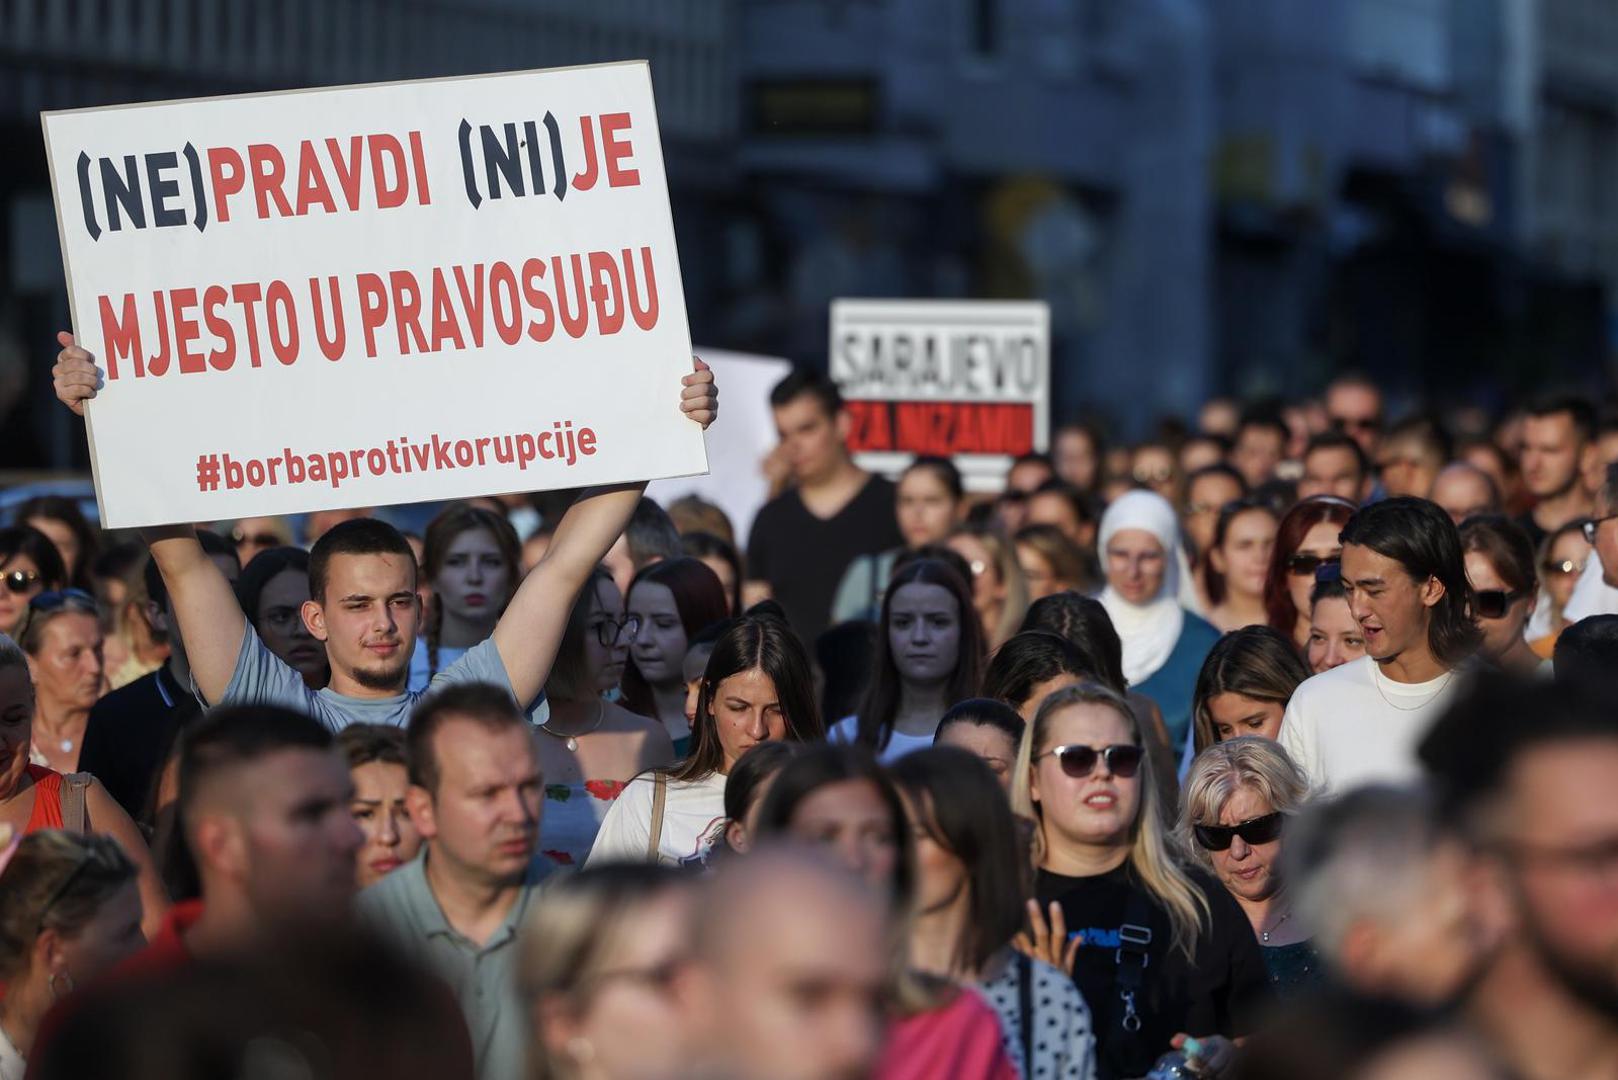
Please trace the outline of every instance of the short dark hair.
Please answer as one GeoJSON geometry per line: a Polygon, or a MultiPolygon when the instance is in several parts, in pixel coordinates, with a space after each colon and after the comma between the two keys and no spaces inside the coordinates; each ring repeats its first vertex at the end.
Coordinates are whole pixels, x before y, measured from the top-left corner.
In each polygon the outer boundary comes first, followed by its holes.
{"type": "Polygon", "coordinates": [[[164,878],[176,900],[200,895],[200,882],[189,829],[199,791],[206,782],[221,772],[249,765],[275,754],[292,750],[327,751],[333,746],[332,732],[308,714],[276,705],[223,705],[210,710],[192,726],[181,732],[178,739],[178,792],[174,838],[164,855],[164,878]]]}
{"type": "MultiPolygon", "coordinates": [[[[1228,478],[1237,483],[1243,496],[1248,493],[1248,486],[1244,477],[1232,466],[1224,462],[1217,462],[1197,469],[1187,475],[1184,480],[1184,491],[1187,502],[1192,487],[1197,481],[1210,476],[1219,476],[1228,478]]],[[[1206,435],[1198,438],[1208,438],[1206,435]]]]}
{"type": "Polygon", "coordinates": [[[1311,609],[1321,601],[1327,599],[1334,599],[1347,600],[1347,593],[1340,576],[1336,574],[1329,574],[1325,576],[1318,576],[1310,594],[1311,609]]]}
{"type": "Polygon", "coordinates": [[[1551,681],[1518,678],[1487,671],[1479,673],[1460,693],[1434,724],[1418,747],[1418,756],[1434,780],[1442,812],[1451,820],[1465,820],[1471,811],[1502,791],[1512,765],[1526,752],[1555,743],[1595,738],[1618,740],[1618,723],[1613,717],[1610,695],[1591,683],[1576,679],[1551,681]]]}
{"type": "Polygon", "coordinates": [[[793,370],[772,388],[769,398],[771,408],[780,408],[805,395],[812,396],[828,417],[833,417],[844,408],[843,398],[837,386],[826,375],[815,369],[795,366],[793,370]]]}
{"type": "MultiPolygon", "coordinates": [[[[225,557],[235,561],[239,571],[241,566],[236,546],[225,537],[211,530],[197,529],[197,538],[205,554],[210,557],[225,557]]],[[[168,591],[155,559],[148,558],[142,571],[148,599],[160,608],[166,608],[168,601],[168,591]]]]}
{"type": "Polygon", "coordinates": [[[78,566],[71,576],[74,583],[83,586],[90,584],[87,570],[101,550],[101,534],[85,517],[76,499],[59,494],[42,494],[28,499],[15,509],[14,520],[21,525],[33,518],[40,518],[65,524],[74,535],[79,545],[78,566]]]}
{"type": "Polygon", "coordinates": [[[1313,453],[1325,450],[1343,450],[1352,454],[1361,480],[1371,471],[1371,465],[1358,441],[1340,430],[1330,429],[1312,435],[1306,445],[1303,456],[1305,461],[1313,453]]]}
{"type": "Polygon", "coordinates": [[[681,557],[684,553],[681,536],[669,514],[655,500],[643,495],[638,501],[625,531],[631,562],[638,570],[656,559],[673,559],[681,557]]]}
{"type": "Polygon", "coordinates": [[[340,522],[321,536],[311,549],[309,571],[311,597],[318,603],[324,603],[329,564],[333,557],[339,555],[396,555],[405,559],[411,570],[413,583],[418,571],[414,552],[401,532],[388,523],[375,518],[359,518],[340,522]]]}
{"type": "Polygon", "coordinates": [[[468,719],[492,731],[530,726],[527,718],[507,689],[487,683],[469,682],[448,685],[425,696],[412,711],[405,734],[407,771],[410,784],[436,794],[440,773],[434,745],[437,731],[452,718],[468,719]]]}
{"type": "Polygon", "coordinates": [[[1526,415],[1531,418],[1542,419],[1564,414],[1568,416],[1578,435],[1580,442],[1587,443],[1596,439],[1598,428],[1598,415],[1596,409],[1587,398],[1576,394],[1558,393],[1544,396],[1536,400],[1527,408],[1526,415]]]}
{"type": "Polygon", "coordinates": [[[982,696],[1002,701],[1015,708],[1020,708],[1032,695],[1035,687],[1062,674],[1071,674],[1077,679],[1101,680],[1101,674],[1093,669],[1076,647],[1063,636],[1042,630],[1019,632],[1006,641],[991,657],[984,677],[982,696]]]}
{"type": "Polygon", "coordinates": [[[375,762],[407,767],[407,750],[404,730],[396,726],[368,723],[356,723],[346,726],[336,737],[336,743],[345,756],[350,770],[375,762]]]}
{"type": "Polygon", "coordinates": [[[1553,656],[1553,666],[1557,680],[1604,680],[1610,685],[1618,685],[1618,614],[1602,614],[1587,617],[1566,627],[1556,639],[1553,656]]]}
{"type": "Polygon", "coordinates": [[[1020,714],[1008,704],[1002,701],[985,697],[973,697],[959,702],[948,709],[940,720],[934,736],[935,745],[948,727],[965,725],[994,728],[1007,736],[1015,744],[1020,743],[1026,725],[1020,714]]]}
{"type": "Polygon", "coordinates": [[[1053,476],[1037,486],[1032,494],[1037,495],[1053,494],[1060,497],[1072,511],[1077,521],[1084,523],[1096,523],[1099,517],[1094,507],[1079,489],[1053,476]]]}
{"type": "Polygon", "coordinates": [[[893,781],[918,812],[915,825],[962,862],[968,886],[968,914],[955,957],[964,970],[979,970],[1023,928],[1030,863],[1026,835],[1019,828],[1006,795],[990,768],[978,756],[957,747],[937,746],[908,753],[889,768],[893,781]]]}
{"type": "Polygon", "coordinates": [[[958,468],[950,458],[936,455],[920,455],[913,459],[902,471],[901,476],[920,470],[932,472],[944,485],[954,499],[958,500],[964,497],[964,487],[962,477],[958,468]]]}
{"type": "Polygon", "coordinates": [[[1402,441],[1407,441],[1419,444],[1422,449],[1435,463],[1435,467],[1440,467],[1453,458],[1453,445],[1451,437],[1437,418],[1428,414],[1416,414],[1402,419],[1391,427],[1384,436],[1384,445],[1389,445],[1402,441]]]}
{"type": "Polygon", "coordinates": [[[1276,402],[1261,402],[1249,406],[1242,411],[1235,432],[1235,439],[1239,440],[1243,431],[1249,428],[1267,428],[1279,434],[1284,445],[1290,436],[1290,431],[1276,402]]]}
{"type": "Polygon", "coordinates": [[[1467,579],[1459,532],[1446,513],[1428,499],[1396,496],[1357,510],[1341,532],[1341,543],[1364,546],[1399,563],[1415,582],[1434,577],[1445,587],[1445,594],[1431,610],[1428,642],[1435,659],[1450,669],[1475,650],[1482,636],[1471,615],[1471,590],[1467,579]]]}

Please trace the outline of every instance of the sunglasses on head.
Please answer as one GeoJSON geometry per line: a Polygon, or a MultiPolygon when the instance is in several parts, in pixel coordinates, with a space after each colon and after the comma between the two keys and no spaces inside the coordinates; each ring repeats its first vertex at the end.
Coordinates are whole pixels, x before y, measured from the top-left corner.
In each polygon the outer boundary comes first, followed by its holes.
{"type": "Polygon", "coordinates": [[[1056,758],[1064,774],[1072,778],[1083,779],[1093,774],[1098,762],[1104,762],[1108,773],[1127,780],[1137,774],[1143,754],[1142,747],[1131,744],[1114,744],[1100,749],[1085,745],[1065,745],[1056,747],[1034,759],[1052,756],[1056,758]]]}
{"type": "Polygon", "coordinates": [[[36,571],[26,570],[15,570],[4,574],[0,581],[9,592],[19,594],[26,592],[41,580],[40,574],[36,571]]]}
{"type": "Polygon", "coordinates": [[[1294,554],[1285,561],[1288,572],[1293,576],[1304,577],[1317,576],[1322,567],[1337,567],[1340,563],[1340,556],[1336,555],[1325,557],[1307,554],[1294,554]]]}
{"type": "Polygon", "coordinates": [[[1513,604],[1529,595],[1526,591],[1481,590],[1474,592],[1474,607],[1476,615],[1483,618],[1494,619],[1502,618],[1513,604]]]}
{"type": "Polygon", "coordinates": [[[1251,846],[1268,843],[1278,838],[1282,831],[1285,816],[1278,811],[1231,826],[1194,824],[1192,830],[1198,845],[1209,851],[1223,851],[1229,849],[1235,837],[1240,836],[1245,843],[1251,846]]]}
{"type": "Polygon", "coordinates": [[[1571,560],[1565,560],[1545,562],[1541,567],[1544,573],[1558,576],[1583,574],[1584,564],[1571,560]]]}

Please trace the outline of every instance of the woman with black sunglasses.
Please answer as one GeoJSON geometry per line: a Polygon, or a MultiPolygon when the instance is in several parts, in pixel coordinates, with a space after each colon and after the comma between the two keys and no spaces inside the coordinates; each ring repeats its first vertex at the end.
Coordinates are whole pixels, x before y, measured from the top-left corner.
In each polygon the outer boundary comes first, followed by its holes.
{"type": "Polygon", "coordinates": [[[1538,588],[1533,545],[1526,531],[1517,523],[1499,514],[1470,518],[1461,525],[1460,536],[1468,581],[1472,588],[1472,613],[1483,636],[1479,655],[1502,670],[1525,675],[1533,675],[1550,663],[1536,654],[1526,636],[1526,627],[1538,603],[1538,588]]]}
{"type": "Polygon", "coordinates": [[[1334,567],[1340,562],[1342,546],[1338,536],[1357,508],[1351,503],[1338,497],[1322,495],[1302,499],[1283,516],[1274,544],[1270,566],[1264,589],[1264,602],[1269,625],[1290,639],[1301,656],[1306,653],[1309,638],[1310,598],[1319,570],[1327,566],[1334,567]]]}
{"type": "Polygon", "coordinates": [[[1139,1077],[1169,1048],[1195,1035],[1204,1047],[1197,1056],[1207,1074],[1220,1075],[1230,1060],[1230,1039],[1247,1034],[1269,996],[1266,974],[1252,930],[1236,903],[1207,872],[1193,868],[1165,824],[1149,755],[1143,754],[1140,726],[1126,701],[1109,688],[1086,683],[1056,691],[1046,699],[1023,736],[1013,788],[1013,810],[1034,822],[1032,861],[1037,874],[1024,950],[1072,973],[1094,1016],[1100,1077],[1139,1077]]]}
{"type": "Polygon", "coordinates": [[[1179,830],[1183,845],[1215,876],[1240,906],[1258,938],[1270,981],[1278,993],[1287,995],[1317,983],[1322,975],[1319,958],[1307,939],[1307,929],[1295,920],[1281,871],[1285,825],[1307,797],[1309,783],[1282,747],[1268,738],[1244,736],[1211,745],[1195,759],[1187,779],[1179,830]]]}
{"type": "Polygon", "coordinates": [[[66,582],[66,572],[59,553],[48,537],[31,526],[19,525],[0,529],[0,632],[15,639],[27,617],[29,600],[43,592],[61,589],[66,582]]]}
{"type": "Polygon", "coordinates": [[[551,713],[540,729],[540,760],[546,783],[540,847],[549,858],[563,865],[581,864],[590,852],[604,817],[627,782],[642,771],[671,765],[675,760],[674,747],[662,723],[633,712],[602,697],[618,685],[639,626],[634,618],[622,615],[622,596],[609,573],[597,567],[574,603],[545,690],[551,713]]]}

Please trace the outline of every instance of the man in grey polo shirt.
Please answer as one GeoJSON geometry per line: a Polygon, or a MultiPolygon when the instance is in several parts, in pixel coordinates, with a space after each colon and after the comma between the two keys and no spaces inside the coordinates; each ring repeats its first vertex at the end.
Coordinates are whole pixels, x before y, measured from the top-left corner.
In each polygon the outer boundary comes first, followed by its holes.
{"type": "Polygon", "coordinates": [[[421,855],[359,894],[359,917],[429,964],[453,988],[467,1023],[480,1079],[501,1080],[526,1075],[526,1026],[515,988],[516,936],[526,912],[551,864],[537,853],[543,797],[541,766],[531,727],[505,687],[471,682],[447,686],[426,697],[412,714],[406,736],[410,787],[406,799],[407,811],[426,842],[421,855]]]}

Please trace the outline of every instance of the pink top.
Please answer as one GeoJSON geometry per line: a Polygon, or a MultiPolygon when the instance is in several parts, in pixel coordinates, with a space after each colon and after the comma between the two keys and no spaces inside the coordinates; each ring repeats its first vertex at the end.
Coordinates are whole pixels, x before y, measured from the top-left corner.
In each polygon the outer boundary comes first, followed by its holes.
{"type": "Polygon", "coordinates": [[[964,988],[944,1007],[898,1021],[889,1028],[888,1037],[873,1074],[874,1080],[1019,1080],[1020,1073],[1004,1051],[998,1015],[978,994],[964,988]]]}

